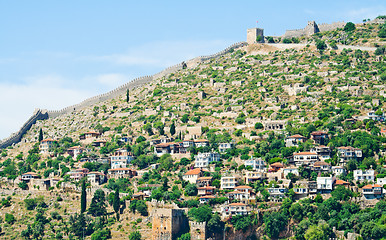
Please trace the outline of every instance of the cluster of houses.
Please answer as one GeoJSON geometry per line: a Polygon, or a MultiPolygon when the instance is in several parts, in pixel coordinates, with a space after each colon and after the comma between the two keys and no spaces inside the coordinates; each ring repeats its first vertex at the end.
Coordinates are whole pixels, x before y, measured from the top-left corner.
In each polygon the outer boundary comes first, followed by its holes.
{"type": "MultiPolygon", "coordinates": [[[[245,170],[240,174],[227,172],[221,177],[220,188],[228,199],[227,203],[222,206],[221,211],[224,216],[235,214],[248,214],[251,210],[250,206],[256,202],[257,195],[249,185],[254,182],[275,181],[266,190],[271,201],[280,201],[287,196],[289,189],[293,188],[296,200],[307,197],[313,198],[317,193],[324,194],[331,193],[336,186],[353,187],[347,182],[336,178],[347,173],[344,166],[351,160],[361,160],[363,156],[362,150],[348,146],[337,148],[338,166],[332,166],[326,161],[332,157],[330,147],[325,146],[329,137],[327,133],[322,131],[314,131],[310,135],[315,147],[306,152],[296,152],[288,160],[286,165],[278,162],[269,165],[260,158],[252,158],[244,160],[245,170]],[[291,177],[300,175],[300,166],[318,174],[316,181],[302,180],[291,182],[291,177]]],[[[199,200],[201,204],[206,204],[212,199],[216,198],[218,193],[212,184],[213,178],[205,175],[205,171],[213,171],[211,163],[220,161],[221,154],[235,147],[234,143],[219,143],[218,152],[213,151],[195,154],[193,168],[183,175],[183,179],[188,182],[197,185],[199,200]]],[[[78,181],[85,177],[93,184],[102,184],[109,178],[132,178],[138,175],[138,171],[128,167],[134,158],[132,153],[124,149],[118,149],[111,155],[109,160],[111,168],[107,173],[91,172],[87,169],[80,168],[68,173],[71,180],[78,181]]],[[[171,137],[162,139],[150,140],[156,155],[170,154],[176,157],[186,154],[190,155],[191,148],[210,147],[210,142],[204,139],[186,140],[175,143],[171,137]]],[[[379,178],[375,181],[375,170],[358,170],[353,171],[354,181],[370,183],[375,183],[366,185],[361,189],[364,199],[380,199],[384,194],[383,186],[386,182],[386,178],[379,178]]],[[[297,147],[308,139],[298,134],[285,138],[286,147],[297,147]]],[[[95,144],[99,137],[99,133],[89,132],[81,135],[80,140],[95,144]]],[[[85,151],[84,147],[77,146],[68,148],[67,152],[70,156],[77,157],[85,151]]],[[[40,149],[43,152],[49,151],[55,140],[48,139],[41,142],[40,149]]],[[[143,199],[151,196],[151,190],[134,193],[133,198],[143,199]]],[[[39,177],[33,173],[27,173],[20,177],[24,182],[39,177]]]]}

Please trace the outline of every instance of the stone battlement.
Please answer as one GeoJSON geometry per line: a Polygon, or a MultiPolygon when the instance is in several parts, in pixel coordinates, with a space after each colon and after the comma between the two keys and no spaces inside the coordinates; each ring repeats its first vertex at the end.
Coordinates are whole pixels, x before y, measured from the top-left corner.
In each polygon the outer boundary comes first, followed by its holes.
{"type": "Polygon", "coordinates": [[[318,32],[332,31],[338,28],[342,28],[345,26],[345,22],[334,22],[330,24],[324,23],[320,24],[316,24],[315,21],[309,21],[306,27],[301,29],[298,29],[286,30],[285,34],[281,37],[286,38],[299,37],[306,36],[310,36],[318,32]]]}

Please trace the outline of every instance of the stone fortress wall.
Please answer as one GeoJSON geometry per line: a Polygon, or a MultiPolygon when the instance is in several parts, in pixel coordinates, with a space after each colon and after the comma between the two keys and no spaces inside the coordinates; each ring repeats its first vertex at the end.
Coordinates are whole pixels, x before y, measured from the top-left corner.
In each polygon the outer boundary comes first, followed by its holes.
{"type": "Polygon", "coordinates": [[[13,134],[9,137],[0,142],[0,148],[5,148],[12,145],[13,144],[21,141],[23,135],[30,129],[32,125],[36,123],[37,120],[43,120],[48,118],[48,114],[46,110],[36,109],[33,114],[24,124],[20,129],[19,131],[13,134]]]}
{"type": "MultiPolygon", "coordinates": [[[[87,99],[78,104],[73,105],[56,111],[49,111],[41,109],[36,109],[33,114],[20,129],[20,130],[0,142],[0,149],[8,147],[21,141],[22,137],[31,127],[38,120],[44,120],[49,118],[53,118],[79,110],[107,100],[115,98],[126,93],[127,89],[131,90],[142,86],[154,80],[167,76],[180,70],[184,67],[183,63],[180,63],[173,66],[167,68],[160,72],[150,76],[145,76],[137,78],[117,88],[106,93],[95,96],[87,99]]],[[[193,62],[197,64],[202,62],[216,58],[228,53],[233,50],[247,45],[246,41],[233,44],[220,52],[210,55],[197,57],[188,61],[187,62],[189,66],[189,62],[193,62]]]]}
{"type": "Polygon", "coordinates": [[[302,29],[286,30],[285,34],[281,37],[286,38],[288,38],[305,36],[309,36],[318,32],[322,32],[334,30],[338,28],[342,28],[345,26],[345,22],[335,22],[330,24],[324,23],[320,24],[316,24],[315,21],[309,21],[306,27],[302,29]]]}

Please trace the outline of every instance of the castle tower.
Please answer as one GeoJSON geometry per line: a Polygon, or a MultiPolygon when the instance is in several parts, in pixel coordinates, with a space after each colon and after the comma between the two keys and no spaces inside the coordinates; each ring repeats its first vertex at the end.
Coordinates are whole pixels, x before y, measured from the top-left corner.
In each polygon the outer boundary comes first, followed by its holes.
{"type": "Polygon", "coordinates": [[[264,29],[258,28],[249,28],[251,29],[247,29],[247,43],[249,44],[260,43],[264,43],[264,29]]]}
{"type": "Polygon", "coordinates": [[[318,32],[319,32],[319,30],[318,26],[315,21],[308,21],[308,23],[304,30],[305,30],[305,34],[308,36],[310,36],[318,32]]]}
{"type": "Polygon", "coordinates": [[[189,221],[190,229],[191,240],[205,240],[206,238],[206,223],[204,222],[197,222],[189,221]]]}

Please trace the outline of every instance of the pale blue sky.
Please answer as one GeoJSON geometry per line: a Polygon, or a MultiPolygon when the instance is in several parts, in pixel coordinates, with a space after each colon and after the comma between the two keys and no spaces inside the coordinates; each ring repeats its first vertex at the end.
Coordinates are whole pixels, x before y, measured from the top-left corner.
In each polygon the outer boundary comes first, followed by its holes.
{"type": "Polygon", "coordinates": [[[346,21],[360,22],[364,19],[386,14],[386,2],[382,0],[308,1],[227,1],[117,1],[86,0],[82,1],[16,1],[0,0],[0,139],[7,137],[12,132],[16,132],[36,108],[59,109],[78,102],[84,99],[110,90],[138,76],[154,74],[166,67],[197,56],[215,53],[235,42],[245,41],[247,28],[259,26],[264,29],[266,35],[283,35],[286,29],[303,28],[309,20],[314,20],[318,23],[329,23],[337,21],[346,21]]]}

